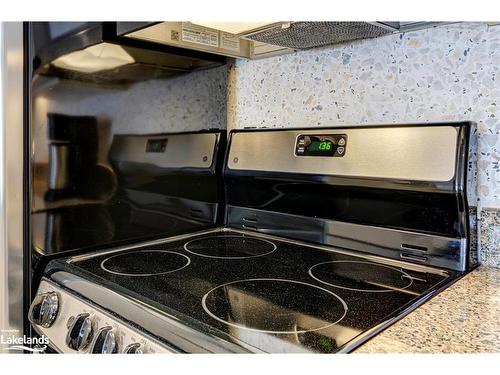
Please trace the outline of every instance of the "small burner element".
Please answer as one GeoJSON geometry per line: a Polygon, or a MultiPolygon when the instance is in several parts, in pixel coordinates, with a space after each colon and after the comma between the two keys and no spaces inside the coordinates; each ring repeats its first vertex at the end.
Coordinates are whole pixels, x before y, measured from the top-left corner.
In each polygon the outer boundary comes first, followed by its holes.
{"type": "Polygon", "coordinates": [[[184,245],[185,250],[193,254],[204,257],[222,259],[243,259],[259,257],[273,253],[277,248],[275,244],[267,240],[235,235],[218,235],[214,236],[207,236],[195,239],[188,242],[184,245]]]}
{"type": "Polygon", "coordinates": [[[356,261],[329,261],[314,265],[309,270],[309,275],[316,280],[322,283],[333,287],[364,292],[395,292],[404,290],[408,288],[412,285],[413,281],[412,277],[401,269],[385,265],[370,262],[356,261]]]}
{"type": "Polygon", "coordinates": [[[337,324],[345,317],[348,309],[345,301],[329,290],[307,283],[283,279],[270,279],[260,278],[234,281],[217,286],[204,295],[202,299],[202,305],[205,311],[213,318],[232,327],[264,333],[285,334],[297,334],[321,330],[337,324]]]}
{"type": "Polygon", "coordinates": [[[142,250],[114,255],[109,257],[102,261],[100,265],[103,270],[116,275],[127,276],[152,276],[170,273],[181,270],[190,264],[190,259],[185,255],[170,251],[162,250],[142,250]]]}

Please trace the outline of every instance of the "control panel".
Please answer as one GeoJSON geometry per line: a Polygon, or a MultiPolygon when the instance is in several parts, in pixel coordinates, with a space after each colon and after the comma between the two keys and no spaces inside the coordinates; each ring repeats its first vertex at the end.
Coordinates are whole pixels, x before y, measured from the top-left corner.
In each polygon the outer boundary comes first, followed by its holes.
{"type": "Polygon", "coordinates": [[[452,187],[456,171],[458,132],[454,126],[437,126],[432,124],[424,126],[368,126],[364,127],[263,130],[232,130],[227,160],[228,171],[241,171],[275,173],[294,173],[324,176],[352,177],[352,183],[364,186],[365,182],[356,179],[384,179],[383,185],[390,180],[403,180],[429,182],[440,181],[452,187]]]}
{"type": "Polygon", "coordinates": [[[346,154],[347,138],[347,134],[341,134],[317,135],[309,134],[300,134],[297,138],[295,148],[295,156],[309,156],[332,157],[342,157],[346,154]]]}
{"type": "Polygon", "coordinates": [[[64,353],[81,353],[112,354],[116,353],[129,354],[169,353],[176,351],[140,330],[112,315],[72,294],[55,284],[42,279],[37,295],[32,302],[29,313],[29,319],[35,329],[39,334],[48,337],[51,346],[54,350],[64,353]]]}

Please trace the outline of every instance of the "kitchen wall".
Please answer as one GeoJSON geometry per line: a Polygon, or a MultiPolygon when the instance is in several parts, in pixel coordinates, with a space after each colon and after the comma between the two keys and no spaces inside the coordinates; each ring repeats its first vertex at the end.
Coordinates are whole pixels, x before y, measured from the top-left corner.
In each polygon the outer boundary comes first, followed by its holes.
{"type": "Polygon", "coordinates": [[[477,214],[480,227],[478,243],[481,263],[500,267],[500,88],[498,81],[500,65],[500,26],[489,26],[483,23],[460,23],[307,51],[256,61],[237,60],[230,68],[228,98],[228,128],[261,127],[277,127],[334,126],[362,124],[427,122],[471,120],[477,122],[477,143],[473,141],[471,160],[469,167],[470,205],[478,207],[477,214]]]}

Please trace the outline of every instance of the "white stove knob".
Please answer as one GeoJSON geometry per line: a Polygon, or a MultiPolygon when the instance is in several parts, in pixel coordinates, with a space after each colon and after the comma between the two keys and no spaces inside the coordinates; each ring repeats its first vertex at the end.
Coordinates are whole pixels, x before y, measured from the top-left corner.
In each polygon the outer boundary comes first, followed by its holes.
{"type": "Polygon", "coordinates": [[[59,295],[55,292],[50,292],[37,295],[34,299],[30,307],[28,317],[30,321],[34,324],[47,328],[51,326],[56,318],[59,308],[59,295]]]}
{"type": "Polygon", "coordinates": [[[66,343],[68,347],[74,350],[79,351],[85,349],[88,345],[92,339],[93,335],[93,326],[92,322],[88,313],[82,313],[77,316],[72,322],[66,338],[66,343]]]}
{"type": "Polygon", "coordinates": [[[129,344],[124,350],[123,353],[126,354],[143,354],[143,351],[140,343],[131,343],[133,344],[129,344]]]}
{"type": "Polygon", "coordinates": [[[111,326],[107,326],[100,329],[97,334],[94,341],[90,352],[94,354],[112,354],[117,353],[117,344],[115,336],[111,326]]]}

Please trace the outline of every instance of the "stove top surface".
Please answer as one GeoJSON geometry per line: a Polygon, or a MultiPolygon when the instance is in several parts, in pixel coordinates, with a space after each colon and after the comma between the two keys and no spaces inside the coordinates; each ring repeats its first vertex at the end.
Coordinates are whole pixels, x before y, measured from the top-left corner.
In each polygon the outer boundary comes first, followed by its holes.
{"type": "Polygon", "coordinates": [[[448,282],[453,275],[439,270],[434,271],[397,262],[383,263],[378,258],[356,256],[274,238],[235,231],[224,230],[192,236],[186,239],[119,251],[55,261],[55,269],[62,267],[124,295],[137,299],[166,313],[199,332],[245,344],[247,348],[268,352],[336,352],[357,342],[370,329],[381,326],[417,302],[425,295],[448,282]]]}

